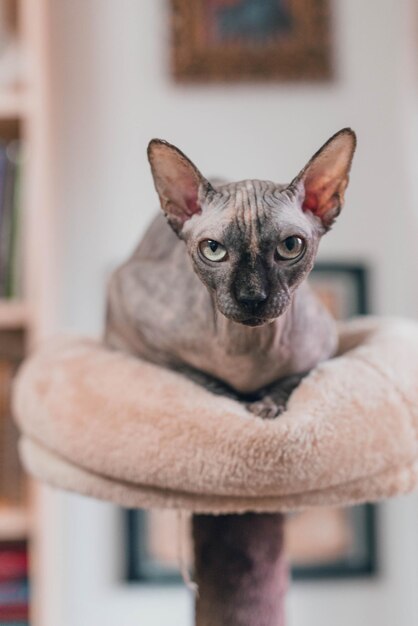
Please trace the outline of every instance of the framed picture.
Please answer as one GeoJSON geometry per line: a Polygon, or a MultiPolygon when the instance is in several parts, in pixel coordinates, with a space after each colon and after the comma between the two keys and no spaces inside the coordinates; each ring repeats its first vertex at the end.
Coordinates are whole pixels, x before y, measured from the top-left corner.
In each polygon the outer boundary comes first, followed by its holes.
{"type": "Polygon", "coordinates": [[[370,313],[368,299],[368,275],[365,267],[361,265],[341,263],[323,263],[317,262],[310,276],[309,281],[318,296],[329,310],[335,319],[340,320],[347,319],[359,315],[364,315],[370,313]]]}
{"type": "MultiPolygon", "coordinates": [[[[297,579],[313,579],[362,576],[372,575],[376,570],[376,507],[372,505],[362,505],[348,508],[316,508],[288,516],[286,527],[286,550],[291,563],[293,576],[297,579]]],[[[191,550],[188,529],[184,524],[179,524],[179,514],[172,511],[125,511],[126,541],[126,580],[154,583],[180,583],[178,545],[186,546],[185,558],[191,563],[191,550]]],[[[310,282],[315,291],[336,318],[341,319],[368,313],[368,275],[365,267],[356,264],[336,263],[317,263],[311,275],[310,282]]]]}
{"type": "Polygon", "coordinates": [[[309,81],[329,79],[332,75],[330,21],[329,0],[193,0],[171,0],[172,50],[172,72],[178,81],[199,82],[218,82],[282,80],[302,80],[309,81]]]}
{"type": "MultiPolygon", "coordinates": [[[[289,518],[286,527],[287,548],[293,567],[293,574],[296,579],[328,578],[372,575],[376,570],[376,507],[372,505],[361,505],[348,508],[318,508],[305,511],[289,518]]],[[[310,277],[310,283],[318,296],[336,319],[340,320],[369,313],[368,292],[368,274],[365,267],[357,264],[335,263],[317,263],[310,277]]]]}

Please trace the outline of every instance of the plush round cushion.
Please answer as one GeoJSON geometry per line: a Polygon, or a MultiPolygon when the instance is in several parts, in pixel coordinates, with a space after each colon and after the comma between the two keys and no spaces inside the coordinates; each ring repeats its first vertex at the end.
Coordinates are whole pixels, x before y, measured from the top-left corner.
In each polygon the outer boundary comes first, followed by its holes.
{"type": "Polygon", "coordinates": [[[341,326],[339,356],[316,367],[291,396],[286,413],[272,422],[252,416],[240,403],[211,393],[182,376],[120,352],[107,349],[97,341],[81,338],[65,338],[48,344],[33,355],[21,368],[14,390],[14,412],[22,433],[20,448],[23,461],[29,473],[53,485],[131,507],[182,508],[200,512],[285,511],[320,505],[341,505],[381,499],[412,490],[418,482],[418,324],[409,321],[363,318],[341,326]]]}

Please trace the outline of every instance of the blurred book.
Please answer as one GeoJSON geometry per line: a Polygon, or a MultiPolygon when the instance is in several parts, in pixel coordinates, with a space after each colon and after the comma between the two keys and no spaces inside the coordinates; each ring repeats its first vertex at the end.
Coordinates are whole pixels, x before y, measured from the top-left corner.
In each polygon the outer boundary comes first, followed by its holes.
{"type": "Polygon", "coordinates": [[[20,504],[24,496],[24,478],[22,469],[19,461],[17,448],[18,434],[16,426],[11,416],[10,407],[10,400],[11,390],[15,368],[12,362],[5,360],[0,360],[0,501],[10,504],[20,504]]]}
{"type": "Polygon", "coordinates": [[[0,583],[21,580],[25,580],[28,576],[28,557],[27,546],[25,542],[19,542],[15,543],[10,543],[0,544],[0,583]]]}
{"type": "Polygon", "coordinates": [[[5,621],[18,620],[22,621],[28,619],[29,611],[29,586],[27,580],[17,580],[19,581],[4,582],[0,582],[0,625],[5,621]]]}
{"type": "Polygon", "coordinates": [[[5,626],[11,624],[28,624],[29,612],[28,557],[27,546],[26,542],[21,541],[19,542],[8,542],[0,543],[0,626],[5,626]]]}
{"type": "Polygon", "coordinates": [[[10,621],[20,621],[27,622],[29,616],[28,605],[11,605],[8,607],[3,608],[5,609],[0,608],[0,626],[2,626],[6,623],[10,623],[10,621]]]}
{"type": "Polygon", "coordinates": [[[15,580],[13,581],[4,581],[0,582],[0,616],[9,609],[7,607],[19,607],[27,605],[29,593],[28,584],[27,580],[15,580]]]}
{"type": "Polygon", "coordinates": [[[0,361],[6,360],[11,362],[16,366],[21,362],[25,352],[25,337],[21,329],[7,329],[7,331],[0,332],[0,361]]]}
{"type": "Polygon", "coordinates": [[[20,258],[19,232],[20,212],[19,194],[20,178],[20,145],[18,141],[13,141],[7,144],[0,144],[0,298],[11,298],[19,294],[20,258]]]}

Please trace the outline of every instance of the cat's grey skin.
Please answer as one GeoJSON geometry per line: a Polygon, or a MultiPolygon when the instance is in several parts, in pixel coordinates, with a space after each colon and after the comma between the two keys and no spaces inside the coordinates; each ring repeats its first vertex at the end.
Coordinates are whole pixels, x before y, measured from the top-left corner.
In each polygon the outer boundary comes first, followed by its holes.
{"type": "Polygon", "coordinates": [[[304,281],[312,269],[321,237],[330,227],[341,208],[355,145],[355,135],[350,129],[345,129],[332,137],[289,185],[280,185],[269,181],[247,180],[234,183],[210,183],[177,148],[159,140],[153,140],[149,147],[149,157],[162,208],[172,228],[168,227],[163,217],[158,215],[133,255],[112,276],[109,289],[106,336],[107,343],[158,364],[181,371],[216,391],[237,393],[243,397],[252,394],[255,401],[250,407],[257,414],[272,417],[282,409],[282,386],[274,383],[286,378],[288,391],[293,388],[288,377],[302,374],[334,353],[336,345],[335,324],[304,281]],[[278,258],[277,245],[290,237],[298,237],[305,242],[304,253],[294,261],[278,258]],[[218,242],[227,250],[226,258],[220,261],[208,260],[202,253],[201,244],[206,240],[218,242]]]}

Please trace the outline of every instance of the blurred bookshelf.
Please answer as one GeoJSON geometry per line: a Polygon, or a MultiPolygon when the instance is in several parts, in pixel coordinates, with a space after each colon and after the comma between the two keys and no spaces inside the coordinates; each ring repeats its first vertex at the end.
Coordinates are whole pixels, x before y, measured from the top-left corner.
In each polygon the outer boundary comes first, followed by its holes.
{"type": "Polygon", "coordinates": [[[38,587],[36,524],[35,526],[36,490],[25,475],[19,461],[17,449],[17,430],[12,418],[10,397],[14,376],[21,362],[47,329],[52,267],[49,252],[51,222],[48,168],[49,161],[48,32],[48,0],[0,0],[0,626],[34,626],[42,623],[35,605],[31,582],[36,575],[38,587]]]}

